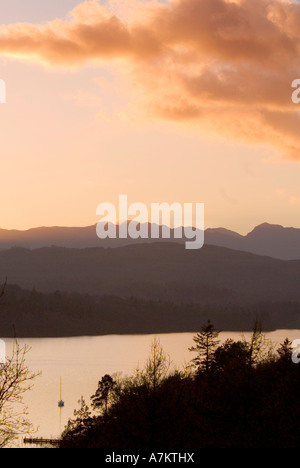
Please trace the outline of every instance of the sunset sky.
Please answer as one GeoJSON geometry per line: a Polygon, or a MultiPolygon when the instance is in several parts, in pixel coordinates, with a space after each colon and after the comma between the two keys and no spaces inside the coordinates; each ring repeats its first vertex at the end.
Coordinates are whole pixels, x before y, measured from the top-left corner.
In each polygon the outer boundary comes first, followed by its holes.
{"type": "Polygon", "coordinates": [[[6,81],[8,103],[0,104],[1,140],[0,228],[23,229],[40,226],[86,226],[97,222],[96,207],[101,202],[117,203],[119,194],[127,194],[129,202],[153,203],[158,202],[205,202],[205,227],[225,227],[245,234],[262,221],[300,228],[300,106],[291,101],[291,82],[300,76],[300,3],[284,0],[173,0],[166,2],[134,0],[88,1],[68,0],[0,0],[1,21],[0,34],[0,78],[6,81]]]}

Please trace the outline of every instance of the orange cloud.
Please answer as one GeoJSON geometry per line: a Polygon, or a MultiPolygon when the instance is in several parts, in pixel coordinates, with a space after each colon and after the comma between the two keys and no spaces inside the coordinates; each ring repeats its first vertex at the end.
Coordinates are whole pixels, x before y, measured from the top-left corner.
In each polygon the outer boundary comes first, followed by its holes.
{"type": "Polygon", "coordinates": [[[22,24],[3,25],[0,29],[0,53],[6,56],[25,58],[51,66],[77,67],[89,62],[123,60],[130,71],[134,86],[144,107],[151,116],[173,121],[194,123],[207,132],[216,132],[231,138],[271,145],[290,158],[300,160],[300,146],[299,137],[300,119],[297,106],[291,102],[291,82],[298,77],[300,42],[300,4],[287,0],[172,0],[165,4],[128,0],[125,4],[120,0],[115,0],[105,8],[94,0],[81,4],[71,12],[67,20],[56,20],[44,25],[22,24]]]}

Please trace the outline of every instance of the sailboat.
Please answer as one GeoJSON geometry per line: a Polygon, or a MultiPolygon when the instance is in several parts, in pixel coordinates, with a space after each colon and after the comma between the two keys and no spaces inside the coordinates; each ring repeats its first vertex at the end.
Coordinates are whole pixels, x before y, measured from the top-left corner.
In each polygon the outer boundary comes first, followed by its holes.
{"type": "Polygon", "coordinates": [[[62,381],[60,376],[60,401],[58,402],[58,406],[59,408],[63,408],[64,406],[64,401],[62,399],[62,381]]]}

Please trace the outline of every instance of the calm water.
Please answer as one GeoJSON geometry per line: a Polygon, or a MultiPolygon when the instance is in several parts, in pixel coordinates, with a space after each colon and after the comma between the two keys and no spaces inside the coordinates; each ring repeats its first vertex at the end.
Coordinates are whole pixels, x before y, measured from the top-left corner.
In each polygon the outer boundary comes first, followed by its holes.
{"type": "MultiPolygon", "coordinates": [[[[37,436],[57,438],[67,422],[68,418],[72,417],[74,408],[78,407],[77,402],[82,395],[88,404],[90,403],[90,396],[95,392],[98,382],[104,374],[122,373],[122,375],[131,375],[137,367],[143,367],[148,356],[154,335],[129,335],[121,336],[114,336],[38,339],[29,339],[19,340],[20,344],[28,344],[32,348],[27,357],[27,363],[31,370],[42,371],[42,375],[36,379],[34,389],[26,394],[25,399],[28,408],[30,420],[37,429],[37,436]],[[60,395],[60,376],[62,380],[62,397],[65,402],[65,407],[60,411],[57,405],[60,395]]],[[[193,333],[183,333],[179,334],[167,334],[157,335],[165,352],[170,355],[173,365],[179,368],[183,367],[193,356],[187,349],[193,344],[193,333]]],[[[279,330],[265,335],[275,344],[280,344],[286,336],[291,340],[300,338],[300,330],[279,330]]],[[[227,338],[240,339],[243,334],[235,332],[220,333],[220,338],[223,342],[227,338]]],[[[12,340],[6,340],[8,354],[11,352],[12,340]]]]}

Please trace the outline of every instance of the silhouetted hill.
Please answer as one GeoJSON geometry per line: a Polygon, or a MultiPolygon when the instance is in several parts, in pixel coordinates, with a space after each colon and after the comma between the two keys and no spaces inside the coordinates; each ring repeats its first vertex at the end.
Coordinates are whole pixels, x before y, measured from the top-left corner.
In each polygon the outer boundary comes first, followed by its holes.
{"type": "Polygon", "coordinates": [[[74,248],[95,247],[99,246],[100,239],[97,239],[95,226],[90,226],[86,227],[45,227],[33,228],[25,231],[0,229],[0,248],[5,249],[13,247],[23,247],[31,249],[45,247],[49,247],[53,245],[63,247],[74,248]]]}
{"type": "Polygon", "coordinates": [[[264,331],[277,329],[293,329],[299,327],[300,313],[300,303],[257,303],[242,307],[233,305],[229,307],[225,305],[193,304],[176,304],[169,302],[146,301],[142,299],[130,298],[122,298],[114,296],[93,296],[75,293],[64,293],[57,291],[53,293],[40,293],[34,289],[30,291],[24,290],[17,286],[7,285],[4,297],[1,302],[0,325],[1,337],[14,337],[16,332],[17,337],[47,337],[90,336],[110,334],[144,334],[191,332],[197,332],[208,319],[212,320],[216,327],[224,331],[251,331],[256,318],[261,319],[264,331]]]}
{"type": "Polygon", "coordinates": [[[279,225],[272,225],[265,223],[256,227],[246,236],[245,243],[246,249],[244,246],[243,250],[247,250],[253,252],[264,255],[269,255],[275,257],[286,259],[300,259],[300,229],[290,227],[285,228],[279,225]]]}
{"type": "MultiPolygon", "coordinates": [[[[171,229],[171,239],[140,239],[136,240],[128,239],[110,239],[100,240],[96,234],[96,226],[89,226],[87,227],[46,227],[31,229],[26,231],[8,230],[0,229],[0,249],[8,249],[16,246],[31,249],[54,246],[70,248],[83,248],[106,247],[116,248],[127,245],[151,243],[166,243],[173,242],[181,245],[185,240],[174,239],[174,231],[171,229]]],[[[222,228],[208,228],[205,232],[205,244],[218,246],[286,260],[300,259],[300,229],[285,227],[264,223],[259,226],[255,227],[251,232],[244,236],[232,231],[222,228]]]]}
{"type": "Polygon", "coordinates": [[[284,261],[214,246],[205,245],[202,249],[191,251],[185,250],[183,245],[168,243],[133,245],[113,249],[107,248],[73,249],[54,247],[31,250],[20,248],[15,248],[0,252],[0,278],[8,277],[9,282],[28,289],[35,287],[42,292],[52,292],[56,290],[100,295],[109,294],[124,297],[132,296],[145,299],[170,301],[180,303],[201,303],[220,304],[245,303],[261,301],[300,301],[299,279],[300,275],[300,261],[284,261]]]}
{"type": "MultiPolygon", "coordinates": [[[[0,249],[6,249],[14,247],[22,247],[32,249],[55,246],[61,247],[72,248],[114,247],[119,247],[130,244],[134,244],[160,242],[170,242],[170,239],[162,239],[158,240],[146,239],[139,239],[133,240],[129,238],[127,239],[98,239],[96,232],[96,225],[84,227],[43,227],[35,228],[23,231],[15,230],[8,230],[0,229],[0,249]]],[[[174,235],[174,232],[171,228],[171,239],[174,235]]],[[[176,239],[177,244],[184,241],[176,239]]],[[[117,230],[118,233],[118,225],[117,230]]]]}
{"type": "Polygon", "coordinates": [[[205,243],[248,252],[260,255],[268,256],[285,260],[300,259],[300,229],[290,227],[285,227],[278,225],[272,225],[267,223],[263,223],[255,228],[244,237],[234,232],[222,229],[207,229],[205,233],[205,243]]]}

